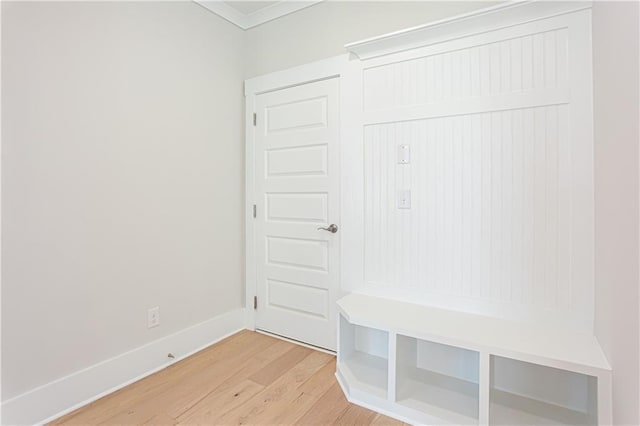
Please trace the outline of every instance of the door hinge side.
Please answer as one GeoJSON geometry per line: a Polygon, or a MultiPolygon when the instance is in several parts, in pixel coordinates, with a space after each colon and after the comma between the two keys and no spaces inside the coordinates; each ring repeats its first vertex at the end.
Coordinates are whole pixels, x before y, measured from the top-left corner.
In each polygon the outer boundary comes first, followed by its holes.
{"type": "Polygon", "coordinates": [[[257,216],[257,207],[254,203],[253,208],[253,217],[256,218],[257,216]]]}
{"type": "Polygon", "coordinates": [[[253,126],[256,126],[257,124],[257,115],[254,111],[253,116],[253,126]]]}
{"type": "Polygon", "coordinates": [[[258,303],[257,298],[257,296],[254,296],[254,310],[257,310],[258,303]]]}

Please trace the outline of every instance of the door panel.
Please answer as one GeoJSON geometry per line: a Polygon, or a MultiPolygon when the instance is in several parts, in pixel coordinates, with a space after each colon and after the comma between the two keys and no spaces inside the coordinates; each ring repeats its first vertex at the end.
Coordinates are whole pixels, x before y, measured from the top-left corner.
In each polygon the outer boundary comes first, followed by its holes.
{"type": "Polygon", "coordinates": [[[267,237],[267,262],[271,264],[277,264],[294,267],[324,271],[328,271],[328,249],[326,241],[312,240],[308,240],[296,238],[267,237]]]}
{"type": "Polygon", "coordinates": [[[310,193],[306,194],[288,193],[281,193],[279,194],[270,194],[266,196],[266,204],[267,220],[272,221],[301,222],[326,223],[328,219],[328,193],[310,193]]]}
{"type": "Polygon", "coordinates": [[[256,224],[256,269],[258,305],[256,315],[256,328],[325,348],[335,350],[335,304],[338,288],[339,232],[335,234],[317,229],[338,221],[338,202],[338,79],[331,79],[263,94],[256,97],[257,121],[255,135],[256,170],[255,181],[257,211],[256,224]]]}
{"type": "Polygon", "coordinates": [[[327,145],[316,145],[318,146],[287,148],[267,151],[267,177],[288,176],[327,176],[327,145]]]}

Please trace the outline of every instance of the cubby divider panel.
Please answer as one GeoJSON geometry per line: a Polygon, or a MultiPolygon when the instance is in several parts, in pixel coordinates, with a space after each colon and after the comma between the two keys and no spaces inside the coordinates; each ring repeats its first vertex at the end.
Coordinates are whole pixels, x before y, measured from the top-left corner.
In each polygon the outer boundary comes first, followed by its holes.
{"type": "Polygon", "coordinates": [[[389,336],[386,331],[366,327],[350,323],[344,317],[340,316],[340,339],[339,362],[341,372],[351,387],[377,396],[386,399],[388,395],[388,368],[389,336]]]}

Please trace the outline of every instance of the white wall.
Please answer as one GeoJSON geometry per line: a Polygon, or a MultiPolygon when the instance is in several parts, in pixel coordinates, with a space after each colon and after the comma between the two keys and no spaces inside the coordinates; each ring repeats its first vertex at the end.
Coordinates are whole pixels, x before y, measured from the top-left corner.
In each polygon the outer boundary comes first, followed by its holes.
{"type": "Polygon", "coordinates": [[[638,217],[638,164],[640,132],[639,127],[639,42],[639,4],[635,2],[594,2],[593,10],[595,170],[596,272],[596,334],[604,348],[613,368],[614,420],[616,424],[640,425],[639,355],[638,292],[638,217]]]}
{"type": "Polygon", "coordinates": [[[5,400],[79,369],[242,306],[243,230],[243,178],[243,31],[192,2],[78,2],[2,3],[2,204],[3,208],[2,345],[2,395],[5,400]],[[158,305],[161,310],[161,326],[147,330],[146,309],[158,305]]]}
{"type": "Polygon", "coordinates": [[[274,71],[345,53],[344,44],[465,13],[493,5],[499,2],[479,1],[415,1],[411,2],[397,1],[379,1],[375,2],[361,1],[327,1],[248,30],[246,36],[247,45],[245,75],[248,78],[274,71]]]}

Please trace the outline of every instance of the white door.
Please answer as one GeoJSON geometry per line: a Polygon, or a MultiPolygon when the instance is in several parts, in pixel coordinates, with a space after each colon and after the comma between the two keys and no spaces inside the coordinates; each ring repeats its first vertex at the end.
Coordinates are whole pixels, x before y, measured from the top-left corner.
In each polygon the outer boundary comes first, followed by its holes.
{"type": "Polygon", "coordinates": [[[256,328],[327,349],[336,350],[335,302],[337,297],[339,263],[339,229],[336,233],[322,229],[338,227],[339,208],[338,101],[339,81],[335,78],[267,93],[256,96],[255,159],[255,202],[257,210],[255,226],[257,294],[256,328]]]}

